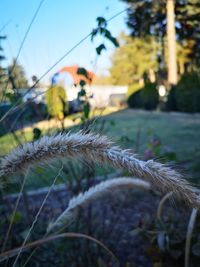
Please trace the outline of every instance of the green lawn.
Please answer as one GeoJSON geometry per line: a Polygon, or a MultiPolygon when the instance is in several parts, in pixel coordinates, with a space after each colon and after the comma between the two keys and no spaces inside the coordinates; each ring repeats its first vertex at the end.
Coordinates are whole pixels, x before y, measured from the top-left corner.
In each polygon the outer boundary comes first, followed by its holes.
{"type": "Polygon", "coordinates": [[[138,132],[140,128],[140,145],[138,151],[138,155],[144,155],[144,150],[146,149],[150,139],[155,135],[161,139],[162,147],[166,146],[176,153],[176,160],[185,175],[186,178],[191,179],[196,183],[200,183],[200,114],[172,113],[137,111],[129,109],[118,112],[112,114],[107,117],[107,121],[114,122],[114,125],[108,129],[107,134],[115,140],[120,141],[122,136],[132,139],[124,145],[129,147],[134,146],[137,139],[138,132]]]}
{"type": "Polygon", "coordinates": [[[127,136],[131,139],[135,140],[139,129],[141,133],[141,141],[140,152],[142,152],[146,146],[146,142],[152,137],[150,136],[156,135],[160,137],[163,145],[169,146],[176,151],[179,160],[184,160],[194,158],[194,156],[199,155],[200,157],[200,114],[171,113],[157,112],[136,111],[131,109],[127,109],[107,116],[107,121],[114,121],[114,126],[108,128],[108,135],[114,139],[118,141],[120,136],[127,136]]]}
{"type": "MultiPolygon", "coordinates": [[[[194,178],[197,183],[200,178],[200,114],[169,113],[155,112],[150,112],[127,109],[112,113],[103,117],[105,121],[105,126],[103,132],[123,147],[135,149],[137,144],[137,153],[142,156],[147,148],[150,139],[155,135],[159,137],[161,141],[161,148],[166,146],[176,153],[178,163],[185,169],[188,178],[194,178]]],[[[30,172],[30,177],[27,184],[28,189],[46,186],[52,181],[59,167],[57,165],[52,172],[52,168],[37,168],[33,171],[30,172]]],[[[16,142],[11,134],[8,134],[0,138],[1,155],[3,155],[16,146],[16,142]]],[[[24,139],[31,140],[33,134],[29,131],[25,131],[25,138],[21,136],[17,133],[19,138],[23,141],[24,139]]],[[[97,168],[97,174],[101,174],[104,173],[101,168],[97,168]]],[[[100,118],[96,123],[99,125],[101,120],[100,118]]],[[[63,182],[63,176],[58,182],[63,182]]],[[[10,191],[15,191],[18,189],[14,189],[10,191]]]]}
{"type": "MultiPolygon", "coordinates": [[[[15,136],[11,133],[5,135],[0,137],[0,156],[3,156],[10,152],[10,151],[18,145],[18,141],[21,143],[27,142],[33,140],[33,136],[32,127],[27,127],[22,131],[20,130],[15,132],[15,136]]],[[[61,124],[53,119],[49,120],[51,121],[44,120],[46,121],[41,121],[35,124],[33,127],[36,127],[42,130],[42,134],[48,134],[52,132],[56,132],[60,131],[61,127],[61,124]]],[[[81,120],[80,118],[81,114],[78,113],[67,116],[64,123],[66,129],[77,128],[74,126],[80,124],[81,120]]],[[[95,109],[95,110],[91,112],[90,117],[92,118],[95,116],[104,116],[111,113],[115,112],[117,109],[116,107],[108,107],[104,109],[95,109]]]]}

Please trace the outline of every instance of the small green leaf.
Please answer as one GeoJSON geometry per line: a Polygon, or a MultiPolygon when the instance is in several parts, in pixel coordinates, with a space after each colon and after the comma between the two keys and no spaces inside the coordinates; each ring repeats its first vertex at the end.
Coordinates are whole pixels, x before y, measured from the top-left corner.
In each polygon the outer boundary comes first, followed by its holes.
{"type": "Polygon", "coordinates": [[[101,27],[98,29],[100,34],[103,35],[105,35],[106,29],[102,27],[101,27]]]}
{"type": "Polygon", "coordinates": [[[113,120],[110,120],[110,124],[111,126],[115,126],[116,124],[117,123],[113,120]]]}
{"type": "Polygon", "coordinates": [[[12,218],[12,214],[9,218],[10,223],[12,219],[14,224],[19,222],[19,220],[20,222],[22,218],[22,214],[20,212],[16,212],[13,219],[12,218]]]}
{"type": "Polygon", "coordinates": [[[77,74],[80,75],[82,75],[88,79],[88,73],[86,69],[81,67],[80,66],[77,70],[77,74]]]}
{"type": "Polygon", "coordinates": [[[107,25],[106,19],[102,17],[97,17],[97,19],[96,19],[99,27],[102,26],[106,27],[107,25]]]}
{"type": "Polygon", "coordinates": [[[42,131],[38,128],[37,127],[33,129],[33,139],[34,141],[39,139],[41,137],[42,131]]]}
{"type": "Polygon", "coordinates": [[[105,31],[105,36],[109,41],[110,39],[110,43],[111,41],[115,47],[119,47],[119,44],[116,38],[111,35],[110,31],[106,30],[105,31]]]}
{"type": "Polygon", "coordinates": [[[93,41],[95,36],[97,35],[98,31],[98,29],[93,29],[91,35],[91,41],[93,41]]]}
{"type": "Polygon", "coordinates": [[[85,103],[83,110],[84,114],[84,116],[87,120],[88,119],[90,111],[90,107],[89,103],[85,103]]]}
{"type": "Polygon", "coordinates": [[[108,39],[110,39],[112,36],[109,30],[105,29],[105,37],[108,39]]]}
{"type": "Polygon", "coordinates": [[[17,102],[15,95],[12,93],[9,92],[5,94],[7,98],[8,98],[11,103],[11,104],[15,104],[16,100],[17,102]]]}
{"type": "Polygon", "coordinates": [[[78,100],[81,96],[82,97],[86,95],[86,91],[83,89],[81,89],[78,93],[78,100]]]}
{"type": "Polygon", "coordinates": [[[85,87],[86,82],[83,80],[81,80],[79,84],[80,84],[80,85],[83,90],[84,85],[85,87]]]}
{"type": "Polygon", "coordinates": [[[119,43],[117,39],[114,37],[110,37],[110,39],[109,39],[113,44],[115,47],[119,47],[119,43]]]}
{"type": "Polygon", "coordinates": [[[100,44],[102,45],[99,45],[96,49],[97,54],[100,55],[103,50],[106,50],[106,48],[104,44],[100,44]]]}
{"type": "Polygon", "coordinates": [[[34,170],[36,174],[42,174],[44,172],[42,168],[40,167],[36,167],[34,170]]]}

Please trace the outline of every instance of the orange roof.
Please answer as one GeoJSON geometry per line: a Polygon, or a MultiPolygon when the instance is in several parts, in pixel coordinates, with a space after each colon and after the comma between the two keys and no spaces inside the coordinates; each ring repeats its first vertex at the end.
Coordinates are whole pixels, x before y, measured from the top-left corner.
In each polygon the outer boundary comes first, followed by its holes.
{"type": "Polygon", "coordinates": [[[86,83],[91,84],[92,81],[95,75],[94,74],[94,73],[89,71],[84,68],[79,67],[75,65],[76,66],[72,66],[64,67],[58,71],[60,72],[58,73],[66,72],[70,73],[72,76],[75,84],[79,84],[81,80],[85,81],[86,83]]]}

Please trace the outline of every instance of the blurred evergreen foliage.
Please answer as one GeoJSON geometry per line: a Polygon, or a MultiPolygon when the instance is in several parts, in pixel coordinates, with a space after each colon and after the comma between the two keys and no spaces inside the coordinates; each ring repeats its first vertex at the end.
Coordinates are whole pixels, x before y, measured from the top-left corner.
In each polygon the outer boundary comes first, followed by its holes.
{"type": "Polygon", "coordinates": [[[67,102],[67,98],[65,90],[63,87],[57,85],[53,85],[51,86],[50,86],[46,93],[46,101],[48,109],[48,111],[51,116],[56,118],[63,121],[64,115],[67,111],[68,107],[67,102]]]}

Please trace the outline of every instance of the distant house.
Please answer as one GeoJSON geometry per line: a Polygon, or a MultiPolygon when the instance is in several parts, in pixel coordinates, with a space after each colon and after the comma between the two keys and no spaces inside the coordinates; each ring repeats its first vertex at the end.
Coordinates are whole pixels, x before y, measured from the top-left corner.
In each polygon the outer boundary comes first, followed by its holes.
{"type": "Polygon", "coordinates": [[[41,103],[45,103],[45,90],[46,92],[47,88],[32,88],[31,90],[27,88],[22,88],[24,89],[19,89],[18,91],[22,97],[23,102],[26,102],[32,99],[33,102],[37,104],[41,103]]]}
{"type": "MultiPolygon", "coordinates": [[[[86,86],[86,90],[88,95],[90,104],[94,108],[101,108],[109,106],[121,106],[125,104],[126,102],[126,95],[128,88],[127,86],[122,86],[102,85],[98,85],[94,86],[92,85],[90,86],[86,86]]],[[[67,98],[68,96],[68,101],[75,101],[77,98],[78,93],[80,89],[81,88],[75,87],[68,87],[70,88],[66,88],[67,98]]]]}
{"type": "MultiPolygon", "coordinates": [[[[128,88],[127,86],[98,85],[92,86],[87,85],[86,88],[87,94],[92,108],[103,108],[109,106],[121,106],[125,104],[126,102],[126,95],[128,88]]],[[[37,104],[41,103],[45,103],[45,92],[48,88],[34,88],[29,91],[29,89],[20,89],[19,91],[22,96],[23,101],[26,102],[31,99],[37,104]]],[[[69,101],[71,106],[76,105],[77,107],[77,100],[78,92],[80,91],[80,87],[70,86],[72,87],[65,87],[66,92],[68,101],[69,101]]]]}

